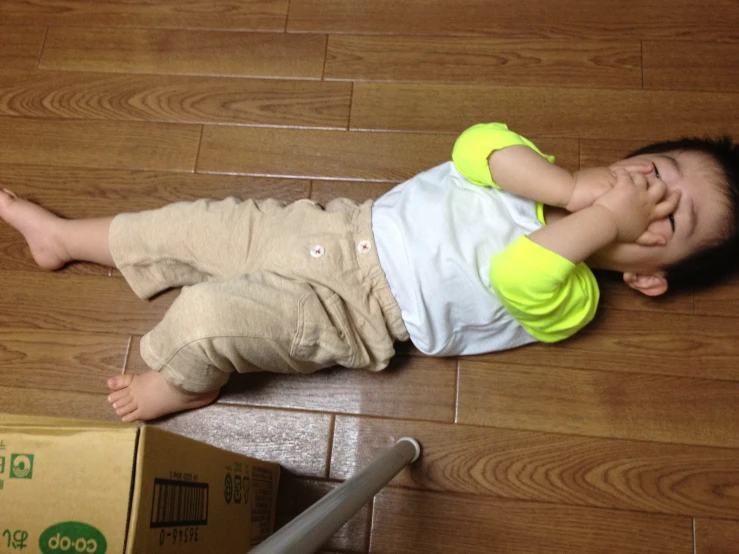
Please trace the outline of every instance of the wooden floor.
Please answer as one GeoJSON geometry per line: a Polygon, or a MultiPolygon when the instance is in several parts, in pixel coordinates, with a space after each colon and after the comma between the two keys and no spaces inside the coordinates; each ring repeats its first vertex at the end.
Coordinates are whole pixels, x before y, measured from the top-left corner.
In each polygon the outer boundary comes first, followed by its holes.
{"type": "MultiPolygon", "coordinates": [[[[611,162],[645,141],[683,135],[729,132],[739,137],[739,3],[735,0],[552,0],[545,2],[487,0],[176,0],[56,1],[2,0],[0,7],[0,183],[68,218],[156,207],[175,200],[232,195],[324,201],[339,194],[359,199],[377,196],[417,172],[447,160],[457,133],[479,121],[502,121],[531,138],[568,168],[611,162]]],[[[739,553],[739,279],[707,292],[689,292],[649,301],[608,277],[603,282],[603,309],[586,332],[558,346],[539,345],[468,359],[428,359],[406,345],[389,369],[379,374],[336,369],[306,377],[261,374],[233,379],[217,405],[160,422],[165,428],[281,464],[285,470],[279,506],[283,523],[356,471],[403,434],[417,437],[424,445],[424,458],[385,489],[326,545],[326,551],[357,553],[739,553]]],[[[115,419],[105,400],[104,378],[121,371],[142,371],[138,340],[166,311],[177,291],[147,303],[137,300],[117,273],[79,263],[53,275],[36,269],[20,237],[2,224],[0,234],[0,411],[115,419]]]]}

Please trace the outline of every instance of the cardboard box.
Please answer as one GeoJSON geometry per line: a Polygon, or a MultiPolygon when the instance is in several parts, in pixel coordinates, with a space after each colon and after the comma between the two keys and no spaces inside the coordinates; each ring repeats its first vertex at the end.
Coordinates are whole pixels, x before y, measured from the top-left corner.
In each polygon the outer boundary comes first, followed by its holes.
{"type": "Polygon", "coordinates": [[[273,529],[280,466],[222,450],[148,425],[140,426],[69,419],[0,415],[0,553],[13,552],[55,554],[244,553],[269,535],[273,529]]]}

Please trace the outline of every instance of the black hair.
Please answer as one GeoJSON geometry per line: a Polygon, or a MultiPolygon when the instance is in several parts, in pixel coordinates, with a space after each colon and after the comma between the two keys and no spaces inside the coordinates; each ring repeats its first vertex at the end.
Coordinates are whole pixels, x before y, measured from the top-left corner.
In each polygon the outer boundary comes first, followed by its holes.
{"type": "Polygon", "coordinates": [[[706,245],[691,256],[674,264],[666,269],[666,277],[671,289],[689,286],[703,287],[719,282],[739,267],[739,147],[728,135],[718,138],[698,138],[694,137],[656,143],[644,147],[632,153],[628,157],[649,154],[660,154],[672,151],[695,152],[705,154],[717,164],[720,174],[720,184],[724,188],[725,198],[730,214],[719,230],[719,238],[706,245]]]}

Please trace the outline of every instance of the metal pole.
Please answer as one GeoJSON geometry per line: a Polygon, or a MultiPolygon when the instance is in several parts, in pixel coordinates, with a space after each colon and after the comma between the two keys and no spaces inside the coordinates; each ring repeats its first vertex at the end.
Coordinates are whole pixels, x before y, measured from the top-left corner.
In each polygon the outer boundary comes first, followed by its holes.
{"type": "Polygon", "coordinates": [[[407,465],[417,460],[421,452],[421,447],[415,439],[408,437],[403,437],[390,449],[357,474],[349,479],[306,510],[274,534],[250,551],[250,554],[312,554],[317,550],[363,506],[407,465]]]}

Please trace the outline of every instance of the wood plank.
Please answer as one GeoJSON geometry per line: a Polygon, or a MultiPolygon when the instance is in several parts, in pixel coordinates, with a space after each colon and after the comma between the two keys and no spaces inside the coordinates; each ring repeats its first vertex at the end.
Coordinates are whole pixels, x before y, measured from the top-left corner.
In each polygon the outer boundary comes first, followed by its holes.
{"type": "MultiPolygon", "coordinates": [[[[101,217],[123,212],[158,208],[168,203],[203,198],[224,198],[229,196],[261,198],[270,197],[289,202],[308,197],[310,185],[309,180],[290,180],[224,175],[220,176],[199,174],[78,168],[59,168],[29,165],[0,165],[0,176],[4,185],[10,187],[19,195],[37,203],[59,215],[68,218],[101,217]]],[[[2,223],[0,227],[0,270],[37,270],[23,237],[11,227],[2,223]]],[[[75,263],[63,269],[62,273],[106,275],[110,273],[109,268],[86,263],[75,263]]]]}
{"type": "MultiPolygon", "coordinates": [[[[298,176],[316,179],[343,179],[400,182],[420,172],[450,160],[452,148],[457,136],[407,133],[377,133],[250,128],[242,127],[206,126],[196,171],[208,173],[235,173],[289,177],[298,176]]],[[[577,140],[539,140],[539,146],[557,154],[559,163],[572,169],[577,162],[577,140]]]]}
{"type": "Polygon", "coordinates": [[[4,0],[0,4],[0,20],[12,24],[40,24],[135,26],[238,29],[272,30],[279,31],[284,30],[289,0],[251,0],[247,2],[238,2],[231,0],[160,0],[156,2],[115,0],[111,2],[91,2],[83,0],[58,0],[52,3],[23,0],[4,0]]]}
{"type": "Polygon", "coordinates": [[[485,85],[355,83],[351,115],[351,129],[439,132],[460,132],[471,124],[487,121],[504,121],[512,129],[524,135],[594,139],[634,139],[649,141],[676,137],[686,132],[697,135],[726,132],[739,134],[739,123],[725,116],[735,108],[739,96],[731,93],[707,92],[690,92],[538,87],[500,87],[485,85]]]}
{"type": "Polygon", "coordinates": [[[139,300],[128,287],[124,279],[84,275],[51,274],[46,272],[0,271],[3,284],[3,293],[0,297],[0,328],[13,329],[75,331],[90,333],[108,333],[130,335],[143,335],[157,323],[177,295],[177,291],[163,294],[149,302],[139,300]]]}
{"type": "Polygon", "coordinates": [[[739,369],[737,365],[737,320],[668,313],[637,313],[618,310],[604,310],[593,323],[572,338],[557,344],[533,344],[522,348],[480,356],[480,360],[505,363],[611,371],[630,373],[642,373],[739,381],[739,369]]]}
{"type": "Polygon", "coordinates": [[[595,552],[617,552],[621,554],[689,554],[693,553],[692,520],[686,517],[655,515],[519,501],[467,495],[456,495],[386,488],[375,498],[370,553],[444,554],[450,553],[488,554],[493,551],[509,554],[561,554],[591,554],[595,552]]]}
{"type": "Polygon", "coordinates": [[[365,2],[361,0],[291,0],[288,21],[288,31],[332,32],[372,34],[401,34],[411,32],[415,34],[482,35],[511,38],[524,38],[663,39],[667,38],[717,40],[738,38],[739,18],[735,4],[730,0],[712,0],[710,10],[689,0],[659,0],[630,4],[627,10],[618,0],[585,3],[561,0],[539,3],[533,8],[530,4],[500,0],[460,0],[453,2],[442,0],[425,0],[420,8],[416,4],[384,0],[365,2]]]}
{"type": "Polygon", "coordinates": [[[78,418],[111,421],[120,421],[108,403],[106,394],[95,394],[79,392],[56,390],[46,390],[30,388],[14,388],[0,385],[0,405],[4,413],[78,418]]]}
{"type": "Polygon", "coordinates": [[[739,382],[633,373],[546,368],[462,360],[460,364],[457,415],[458,423],[601,437],[738,448],[739,440],[735,432],[739,421],[739,405],[735,402],[739,391],[739,382]]]}
{"type": "MultiPolygon", "coordinates": [[[[224,389],[219,401],[230,404],[282,408],[339,413],[361,414],[375,416],[452,422],[454,418],[456,379],[456,361],[452,359],[421,357],[396,356],[388,368],[379,373],[341,368],[333,368],[307,375],[290,375],[262,372],[243,375],[233,374],[224,389]]],[[[149,368],[140,356],[140,342],[137,337],[132,343],[126,367],[126,372],[141,373],[149,368]]]]}
{"type": "Polygon", "coordinates": [[[736,462],[739,450],[664,444],[447,424],[357,417],[337,416],[330,465],[330,478],[345,479],[358,472],[403,436],[412,436],[421,443],[423,451],[421,458],[392,481],[391,485],[418,489],[471,494],[532,501],[678,515],[712,517],[737,517],[739,513],[739,497],[729,493],[739,478],[736,462]]]}
{"type": "Polygon", "coordinates": [[[110,120],[261,125],[281,125],[344,129],[348,127],[351,85],[347,83],[284,80],[232,79],[181,76],[116,74],[48,71],[44,72],[15,72],[4,75],[0,83],[0,115],[42,118],[102,119],[110,120]]]}
{"type": "MultiPolygon", "coordinates": [[[[677,139],[684,135],[677,133],[671,137],[663,137],[655,139],[641,140],[584,140],[580,141],[580,163],[582,167],[590,167],[608,165],[617,160],[624,159],[639,148],[646,146],[653,141],[677,139]]],[[[696,133],[686,128],[685,132],[691,136],[696,133]]]]}
{"type": "Polygon", "coordinates": [[[201,126],[154,123],[59,120],[40,120],[11,117],[0,117],[0,136],[4,136],[3,147],[0,151],[0,164],[34,164],[42,160],[45,165],[64,166],[78,166],[126,169],[144,169],[191,172],[194,168],[201,131],[201,126]]]}
{"type": "Polygon", "coordinates": [[[695,519],[695,554],[735,554],[739,543],[739,521],[728,521],[704,519],[695,519]]]}
{"type": "Polygon", "coordinates": [[[358,202],[362,202],[369,199],[376,199],[395,187],[397,183],[391,182],[341,181],[333,181],[315,180],[311,182],[311,189],[310,198],[323,205],[335,198],[349,198],[358,202]]]}
{"type": "Polygon", "coordinates": [[[78,333],[8,329],[4,327],[0,331],[0,384],[11,387],[83,392],[102,394],[109,392],[105,384],[105,379],[123,370],[130,337],[123,335],[92,333],[82,334],[78,333]]]}
{"type": "Polygon", "coordinates": [[[39,165],[7,165],[0,165],[0,173],[3,182],[21,196],[38,203],[65,218],[106,216],[126,211],[139,211],[157,208],[173,202],[192,201],[202,198],[225,198],[231,196],[246,198],[273,198],[289,202],[308,197],[310,185],[309,180],[298,180],[244,176],[196,174],[154,171],[107,169],[70,167],[62,169],[39,165]]]}
{"type": "Polygon", "coordinates": [[[41,26],[21,25],[0,25],[0,70],[35,69],[38,63],[46,31],[45,27],[41,26]]]}
{"type": "Polygon", "coordinates": [[[698,314],[712,316],[732,317],[739,314],[739,283],[734,279],[709,289],[702,290],[695,295],[695,312],[698,314]]]}
{"type": "Polygon", "coordinates": [[[324,79],[383,81],[417,81],[455,83],[481,83],[541,86],[545,85],[586,87],[642,88],[641,47],[639,41],[545,40],[529,40],[453,37],[371,36],[332,35],[329,38],[324,79]]]}
{"type": "Polygon", "coordinates": [[[644,41],[643,46],[644,72],[644,88],[651,89],[725,91],[739,91],[739,82],[734,74],[739,63],[739,44],[710,42],[656,41],[644,41]]]}
{"type": "Polygon", "coordinates": [[[327,37],[322,35],[272,33],[245,33],[241,32],[119,28],[109,27],[66,27],[51,26],[49,30],[39,65],[39,69],[112,72],[267,77],[300,78],[320,79],[322,75],[327,37]]]}
{"type": "Polygon", "coordinates": [[[694,304],[693,289],[689,287],[676,288],[678,287],[669,288],[666,294],[656,297],[649,297],[625,285],[622,274],[615,272],[597,271],[596,275],[601,293],[599,309],[614,309],[644,311],[652,311],[690,314],[694,313],[694,304]]]}
{"type": "MultiPolygon", "coordinates": [[[[300,478],[282,471],[278,490],[275,529],[276,531],[299,515],[326,495],[337,488],[339,484],[311,479],[300,478]]],[[[323,545],[325,549],[329,548],[344,553],[358,554],[366,552],[366,546],[368,539],[369,522],[371,511],[371,502],[364,506],[323,545]]]]}
{"type": "Polygon", "coordinates": [[[327,472],[327,460],[332,415],[319,414],[216,405],[211,405],[192,411],[179,413],[157,423],[159,427],[224,449],[260,459],[278,463],[287,471],[310,477],[325,477],[327,472]]]}

